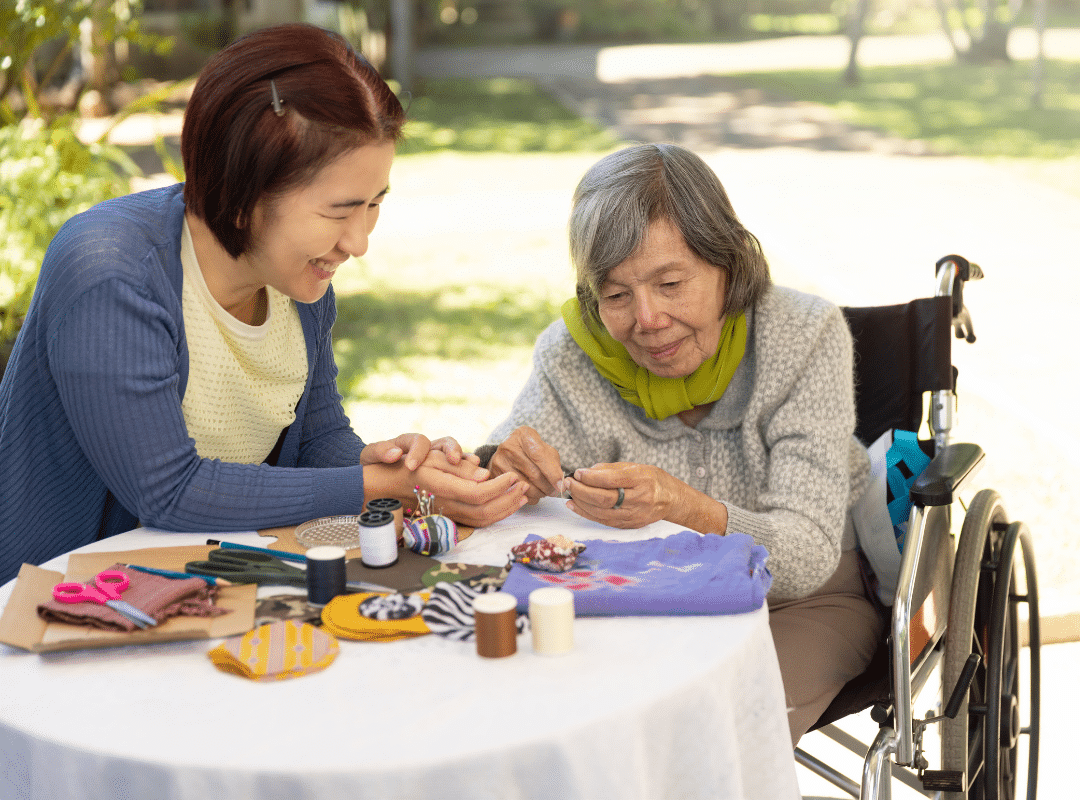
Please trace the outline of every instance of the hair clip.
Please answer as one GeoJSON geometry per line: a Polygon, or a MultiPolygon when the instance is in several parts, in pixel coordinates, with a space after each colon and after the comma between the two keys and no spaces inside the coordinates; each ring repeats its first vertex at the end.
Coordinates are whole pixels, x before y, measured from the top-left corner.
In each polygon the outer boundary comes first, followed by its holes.
{"type": "Polygon", "coordinates": [[[282,104],[277,92],[275,83],[272,78],[270,82],[272,95],[272,104],[275,114],[280,117],[284,115],[284,111],[282,107],[282,104]]]}

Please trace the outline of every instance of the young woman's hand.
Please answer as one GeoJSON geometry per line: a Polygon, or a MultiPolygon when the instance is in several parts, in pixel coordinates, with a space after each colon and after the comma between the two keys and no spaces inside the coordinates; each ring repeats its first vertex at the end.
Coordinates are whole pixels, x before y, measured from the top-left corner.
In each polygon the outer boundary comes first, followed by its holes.
{"type": "MultiPolygon", "coordinates": [[[[422,434],[414,433],[399,434],[393,439],[367,444],[361,454],[360,465],[377,464],[393,464],[403,460],[403,465],[410,471],[416,470],[427,458],[430,451],[440,451],[444,453],[448,462],[455,466],[465,463],[478,467],[479,460],[474,454],[465,454],[459,443],[453,438],[448,436],[432,441],[422,434]]],[[[482,480],[487,477],[486,471],[483,477],[477,479],[482,480]]]]}
{"type": "Polygon", "coordinates": [[[415,507],[417,500],[414,490],[419,488],[432,496],[433,512],[444,515],[471,527],[483,527],[507,517],[526,503],[526,484],[510,473],[491,480],[488,470],[478,467],[474,460],[462,456],[460,449],[447,444],[449,453],[441,449],[429,448],[422,463],[414,469],[409,469],[400,454],[397,461],[368,464],[364,470],[365,493],[367,497],[396,497],[407,507],[415,507]]]}
{"type": "Polygon", "coordinates": [[[433,512],[447,516],[456,521],[472,527],[484,527],[507,517],[526,504],[528,485],[512,472],[489,479],[489,472],[464,459],[457,465],[452,464],[446,454],[433,450],[415,474],[417,486],[432,495],[433,512]]]}

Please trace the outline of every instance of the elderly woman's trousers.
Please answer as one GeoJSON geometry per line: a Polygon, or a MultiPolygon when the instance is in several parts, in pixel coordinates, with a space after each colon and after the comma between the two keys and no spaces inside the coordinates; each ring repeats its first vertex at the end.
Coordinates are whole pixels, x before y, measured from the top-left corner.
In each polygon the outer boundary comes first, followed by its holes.
{"type": "Polygon", "coordinates": [[[873,656],[884,629],[884,620],[867,597],[857,551],[844,552],[835,573],[820,589],[808,597],[779,604],[770,608],[770,624],[784,684],[792,746],[810,729],[846,683],[863,672],[873,656]]]}

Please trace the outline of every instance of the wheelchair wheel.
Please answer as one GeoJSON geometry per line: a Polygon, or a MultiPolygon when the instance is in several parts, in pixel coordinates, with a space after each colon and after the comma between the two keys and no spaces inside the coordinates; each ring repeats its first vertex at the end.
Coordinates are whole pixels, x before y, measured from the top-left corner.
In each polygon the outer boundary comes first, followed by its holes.
{"type": "Polygon", "coordinates": [[[970,652],[978,653],[983,659],[959,713],[954,719],[942,722],[942,769],[967,772],[968,793],[947,793],[949,800],[1012,800],[1016,795],[1021,734],[1028,734],[1027,796],[1034,798],[1037,773],[1039,702],[1039,650],[1037,590],[1030,534],[1022,523],[1008,524],[1000,496],[990,489],[978,493],[965,518],[955,563],[943,671],[943,690],[951,691],[970,652]],[[1028,652],[1031,670],[1029,727],[1022,731],[1020,725],[1020,635],[1017,603],[1028,601],[1031,621],[1028,652]],[[1028,594],[1017,596],[1015,558],[1020,543],[1028,594]]]}

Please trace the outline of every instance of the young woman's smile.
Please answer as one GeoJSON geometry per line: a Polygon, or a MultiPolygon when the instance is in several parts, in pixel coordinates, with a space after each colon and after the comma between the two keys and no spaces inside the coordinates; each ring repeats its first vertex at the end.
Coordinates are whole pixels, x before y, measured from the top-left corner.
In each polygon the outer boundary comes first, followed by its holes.
{"type": "Polygon", "coordinates": [[[378,219],[380,205],[388,189],[389,174],[394,154],[394,143],[364,145],[345,154],[322,169],[311,182],[276,199],[260,201],[253,215],[253,247],[239,259],[247,265],[252,279],[263,285],[270,285],[298,302],[312,303],[323,297],[338,267],[351,257],[362,257],[368,250],[368,238],[378,219]]]}
{"type": "Polygon", "coordinates": [[[250,248],[234,260],[229,256],[198,217],[188,216],[198,260],[211,295],[228,311],[247,324],[260,324],[259,310],[264,304],[264,287],[270,286],[299,303],[314,303],[324,296],[339,267],[351,257],[362,257],[367,251],[369,237],[378,219],[380,205],[386,194],[395,148],[393,141],[362,146],[347,152],[320,170],[311,181],[280,196],[261,199],[256,205],[249,221],[252,231],[250,248]]]}

